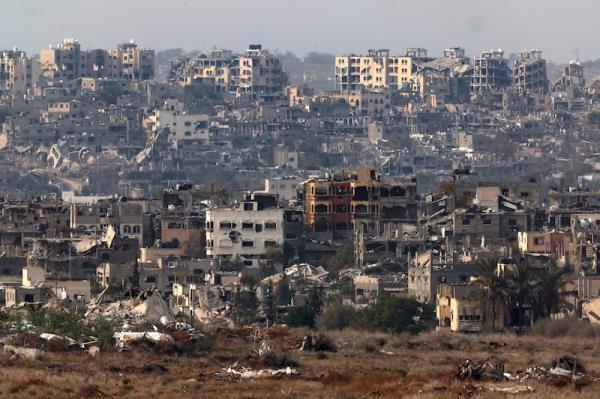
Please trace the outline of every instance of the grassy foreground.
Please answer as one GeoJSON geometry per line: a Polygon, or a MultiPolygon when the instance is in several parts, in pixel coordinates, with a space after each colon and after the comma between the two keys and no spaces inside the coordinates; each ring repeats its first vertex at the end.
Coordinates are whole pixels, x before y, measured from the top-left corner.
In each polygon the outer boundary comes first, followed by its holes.
{"type": "Polygon", "coordinates": [[[273,349],[269,356],[260,357],[253,352],[260,347],[252,328],[220,331],[204,351],[192,354],[176,355],[146,348],[137,348],[125,353],[103,351],[95,357],[79,352],[48,352],[43,360],[27,360],[0,353],[0,397],[34,397],[38,398],[97,397],[157,398],[162,397],[279,398],[362,398],[366,397],[413,398],[505,398],[514,396],[490,391],[486,386],[507,387],[526,384],[536,389],[533,393],[514,395],[532,398],[597,398],[600,385],[595,376],[600,376],[599,340],[592,338],[564,338],[516,337],[512,335],[455,335],[431,332],[416,336],[378,334],[348,330],[327,333],[325,341],[332,344],[337,351],[298,352],[297,348],[308,331],[279,327],[269,331],[268,339],[273,349]],[[513,373],[532,366],[550,367],[559,355],[574,355],[586,367],[589,384],[578,389],[568,385],[560,388],[538,380],[495,383],[486,381],[460,381],[455,378],[457,363],[464,358],[479,360],[493,358],[504,362],[506,372],[513,373]],[[298,371],[296,375],[249,379],[240,379],[223,371],[237,362],[238,367],[246,367],[255,370],[267,368],[277,369],[289,366],[298,371]]]}

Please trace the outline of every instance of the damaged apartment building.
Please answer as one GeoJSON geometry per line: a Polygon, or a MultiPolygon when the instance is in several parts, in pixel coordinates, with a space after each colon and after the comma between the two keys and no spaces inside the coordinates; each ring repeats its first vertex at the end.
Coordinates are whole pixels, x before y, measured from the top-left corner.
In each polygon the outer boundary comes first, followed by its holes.
{"type": "Polygon", "coordinates": [[[378,50],[369,50],[368,55],[357,55],[337,56],[335,59],[335,80],[336,90],[340,92],[357,92],[363,89],[375,89],[390,88],[399,89],[411,83],[413,72],[413,58],[409,56],[403,56],[391,55],[388,49],[380,49],[378,50]]]}
{"type": "Polygon", "coordinates": [[[327,176],[323,179],[313,178],[303,183],[305,222],[310,231],[328,239],[341,239],[353,236],[356,228],[363,228],[367,234],[380,235],[383,231],[385,225],[388,229],[392,225],[399,227],[402,223],[415,223],[417,218],[416,181],[409,179],[395,179],[383,180],[375,169],[364,168],[353,172],[343,172],[327,176]]]}
{"type": "Polygon", "coordinates": [[[255,192],[246,194],[242,202],[231,208],[210,208],[206,210],[206,255],[210,258],[231,261],[239,260],[243,266],[258,266],[269,250],[277,250],[282,248],[284,244],[284,210],[279,207],[277,196],[267,193],[255,192]]]}
{"type": "Polygon", "coordinates": [[[281,92],[287,82],[287,77],[282,67],[280,59],[264,48],[259,44],[250,44],[245,52],[237,54],[227,50],[214,50],[207,55],[201,55],[181,62],[174,75],[174,79],[184,86],[198,84],[215,89],[217,91],[224,91],[238,93],[273,95],[281,92]]]}

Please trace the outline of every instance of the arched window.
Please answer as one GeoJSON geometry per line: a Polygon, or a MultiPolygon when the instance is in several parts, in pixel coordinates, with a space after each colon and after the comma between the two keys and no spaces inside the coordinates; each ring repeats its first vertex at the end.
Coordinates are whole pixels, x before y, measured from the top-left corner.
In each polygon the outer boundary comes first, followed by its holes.
{"type": "Polygon", "coordinates": [[[355,206],[355,213],[358,214],[367,214],[368,212],[368,208],[366,205],[360,204],[355,206]]]}
{"type": "Polygon", "coordinates": [[[321,204],[319,204],[315,206],[315,213],[326,213],[328,212],[328,208],[327,205],[321,204]]]}

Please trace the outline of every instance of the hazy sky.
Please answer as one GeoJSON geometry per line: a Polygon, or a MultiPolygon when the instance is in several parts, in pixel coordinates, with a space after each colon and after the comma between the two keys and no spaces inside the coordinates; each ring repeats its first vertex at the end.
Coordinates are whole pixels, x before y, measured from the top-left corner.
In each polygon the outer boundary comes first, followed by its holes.
{"type": "Polygon", "coordinates": [[[599,26],[600,0],[313,0],[97,0],[0,0],[0,48],[20,47],[32,54],[69,36],[78,39],[84,48],[104,48],[134,38],[141,46],[159,49],[179,47],[206,50],[214,46],[237,50],[245,49],[248,43],[262,43],[264,47],[279,51],[290,50],[302,55],[313,50],[338,53],[363,52],[370,48],[389,48],[397,53],[416,46],[428,48],[431,55],[437,55],[446,47],[462,45],[470,56],[483,49],[502,48],[509,52],[535,47],[543,50],[546,58],[562,62],[573,58],[575,49],[579,49],[580,60],[600,58],[599,26]]]}

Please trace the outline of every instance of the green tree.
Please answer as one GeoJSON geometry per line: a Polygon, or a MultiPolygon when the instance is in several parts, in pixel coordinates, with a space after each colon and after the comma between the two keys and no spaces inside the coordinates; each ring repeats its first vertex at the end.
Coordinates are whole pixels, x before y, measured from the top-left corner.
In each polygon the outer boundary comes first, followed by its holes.
{"type": "Polygon", "coordinates": [[[412,298],[402,298],[387,296],[380,299],[366,309],[366,320],[370,328],[390,333],[395,333],[408,332],[412,334],[416,334],[430,327],[434,320],[434,311],[431,305],[422,303],[412,298]]]}
{"type": "Polygon", "coordinates": [[[278,305],[285,306],[290,304],[293,296],[289,283],[288,279],[285,275],[276,285],[274,294],[275,298],[275,303],[278,305]]]}
{"type": "Polygon", "coordinates": [[[333,285],[333,288],[338,292],[341,297],[349,299],[354,301],[355,295],[355,286],[352,277],[348,276],[344,276],[337,279],[333,285]]]}
{"type": "Polygon", "coordinates": [[[524,314],[525,308],[532,305],[533,301],[533,297],[537,284],[536,277],[527,263],[523,262],[518,262],[506,275],[508,291],[508,295],[511,305],[517,309],[518,327],[519,332],[522,330],[524,321],[524,314]]]}
{"type": "Polygon", "coordinates": [[[355,262],[354,251],[354,246],[353,241],[347,241],[336,250],[336,254],[326,260],[326,263],[328,271],[334,274],[336,274],[341,270],[354,267],[355,262]]]}
{"type": "Polygon", "coordinates": [[[325,306],[322,314],[317,317],[317,325],[319,329],[332,330],[342,330],[350,326],[358,317],[360,312],[349,305],[345,305],[340,299],[325,306]]]}
{"type": "Polygon", "coordinates": [[[567,273],[565,269],[558,268],[554,265],[551,265],[547,273],[545,273],[539,277],[534,294],[535,311],[536,315],[543,318],[548,317],[555,313],[559,312],[565,301],[562,300],[560,292],[566,283],[566,277],[567,273]]]}
{"type": "Polygon", "coordinates": [[[474,283],[478,286],[480,290],[482,306],[484,310],[484,316],[491,309],[491,320],[493,330],[496,330],[497,320],[497,306],[506,302],[507,294],[507,288],[506,281],[502,277],[498,275],[497,266],[497,259],[481,259],[476,266],[478,277],[474,283]]]}
{"type": "Polygon", "coordinates": [[[322,293],[321,288],[317,286],[312,286],[308,293],[307,300],[307,306],[315,317],[321,313],[321,309],[323,302],[322,293]]]}
{"type": "Polygon", "coordinates": [[[243,290],[239,289],[233,296],[231,301],[231,305],[228,312],[228,316],[237,324],[242,325],[253,323],[256,319],[258,308],[258,301],[255,290],[243,290]]]}
{"type": "Polygon", "coordinates": [[[312,328],[315,326],[315,315],[308,306],[299,306],[295,307],[292,307],[283,318],[282,321],[287,325],[293,327],[304,327],[304,326],[312,328]]]}
{"type": "Polygon", "coordinates": [[[274,324],[276,320],[276,310],[274,302],[274,290],[273,285],[270,280],[268,284],[264,289],[264,293],[262,299],[262,304],[261,302],[263,312],[268,325],[270,326],[274,324]]]}
{"type": "Polygon", "coordinates": [[[240,280],[240,284],[241,282],[242,286],[250,289],[254,289],[257,283],[256,279],[252,273],[248,270],[243,270],[241,273],[240,280]]]}

